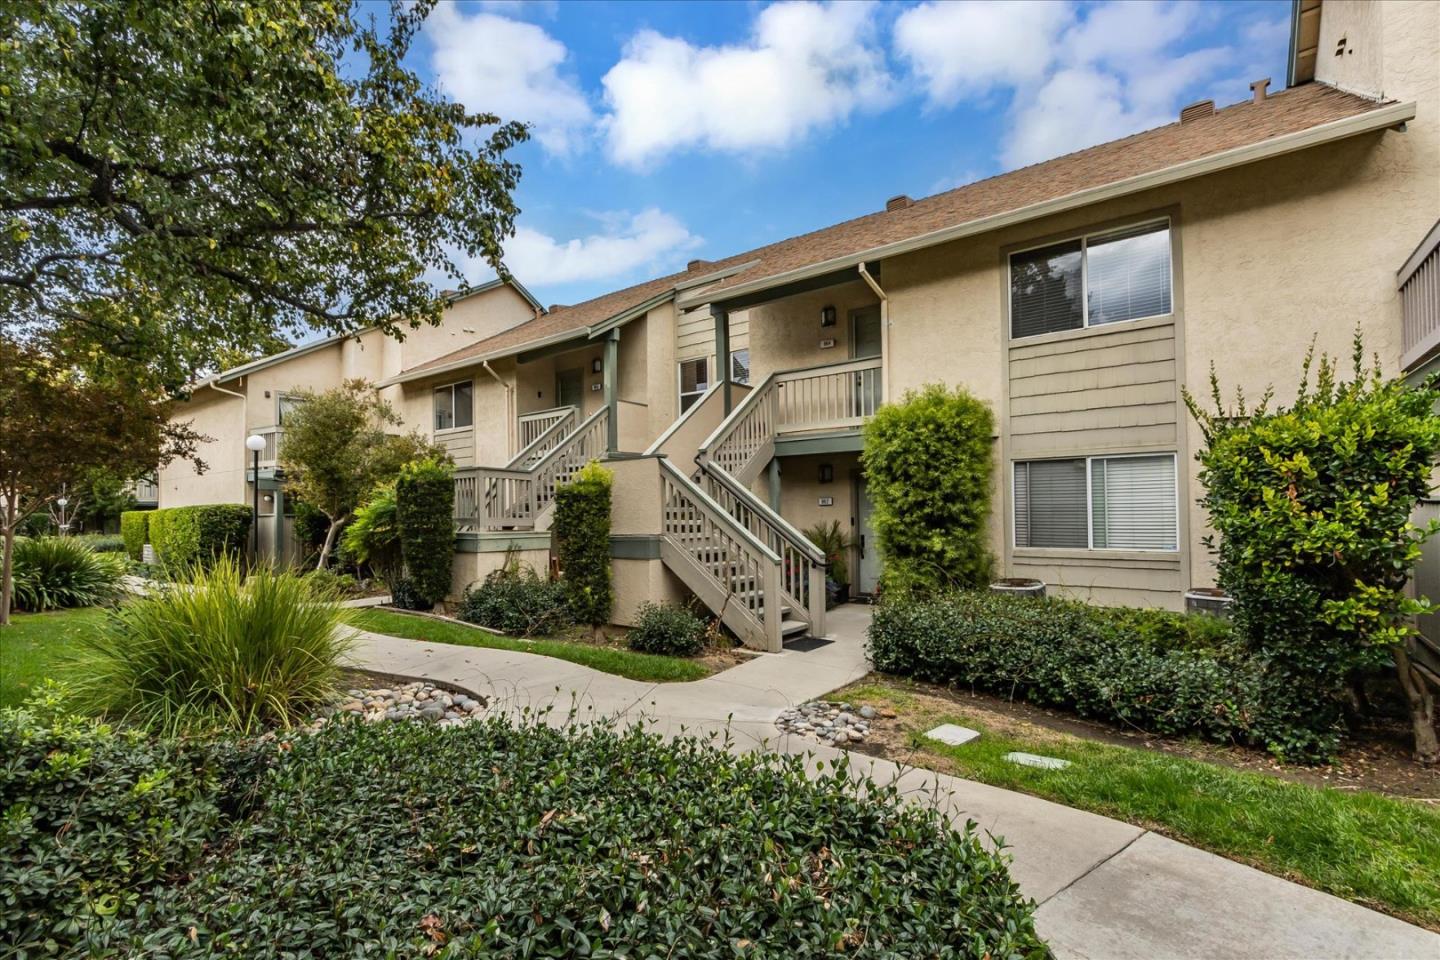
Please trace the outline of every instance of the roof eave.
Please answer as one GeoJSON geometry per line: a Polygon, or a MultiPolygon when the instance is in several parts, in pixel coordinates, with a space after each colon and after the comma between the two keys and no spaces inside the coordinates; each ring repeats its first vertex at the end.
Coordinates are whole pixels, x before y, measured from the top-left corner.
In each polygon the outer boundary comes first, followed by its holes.
{"type": "Polygon", "coordinates": [[[727,287],[716,295],[700,291],[677,298],[677,305],[683,309],[708,302],[721,303],[778,286],[868,262],[904,254],[986,232],[1275,157],[1404,123],[1415,118],[1417,106],[1413,101],[1383,105],[1365,113],[1176,164],[1172,166],[912,237],[727,287]]]}

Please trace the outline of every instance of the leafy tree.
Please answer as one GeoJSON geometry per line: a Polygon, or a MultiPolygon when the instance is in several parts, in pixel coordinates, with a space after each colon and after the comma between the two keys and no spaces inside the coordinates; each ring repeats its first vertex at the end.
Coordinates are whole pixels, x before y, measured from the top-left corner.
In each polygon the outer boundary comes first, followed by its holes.
{"type": "Polygon", "coordinates": [[[197,436],[184,424],[168,424],[169,405],[134,384],[84,374],[55,362],[35,348],[0,335],[0,530],[4,543],[4,558],[0,568],[0,624],[8,623],[12,597],[14,536],[27,518],[56,500],[63,487],[91,468],[104,467],[123,475],[136,475],[176,456],[192,455],[197,436]]]}
{"type": "Polygon", "coordinates": [[[341,527],[352,518],[363,497],[378,484],[396,479],[404,463],[428,457],[445,458],[445,453],[416,432],[400,436],[386,431],[402,422],[389,405],[375,394],[373,387],[364,380],[354,380],[322,393],[300,393],[298,406],[289,413],[278,458],[289,491],[328,518],[329,525],[316,569],[325,569],[341,527]]]}
{"type": "Polygon", "coordinates": [[[102,532],[113,524],[117,524],[122,513],[134,508],[136,502],[132,492],[131,481],[108,465],[90,467],[82,473],[79,482],[69,489],[75,517],[87,528],[102,532]]]}
{"type": "Polygon", "coordinates": [[[963,389],[930,384],[918,392],[908,391],[901,402],[881,407],[865,427],[862,459],[868,493],[875,508],[872,519],[885,565],[882,584],[885,589],[927,591],[942,587],[973,587],[989,580],[993,561],[987,545],[987,523],[990,507],[994,421],[989,407],[963,389]]]}
{"type": "Polygon", "coordinates": [[[512,233],[519,168],[505,156],[526,134],[524,126],[446,100],[403,63],[433,0],[394,4],[388,21],[358,15],[347,1],[269,0],[265,3],[136,3],[129,0],[12,0],[0,9],[0,315],[15,320],[16,335],[89,370],[118,371],[128,381],[177,391],[226,351],[265,351],[279,332],[342,331],[375,325],[393,333],[439,319],[442,305],[426,278],[439,273],[460,279],[457,258],[481,257],[499,267],[502,240],[512,233]]]}
{"type": "Polygon", "coordinates": [[[614,602],[610,540],[613,474],[593,460],[573,475],[570,481],[558,487],[555,496],[553,534],[570,611],[577,622],[591,625],[597,633],[610,618],[614,602]]]}
{"type": "Polygon", "coordinates": [[[1288,698],[1293,719],[1310,734],[1272,741],[1272,749],[1287,755],[1315,757],[1330,753],[1343,726],[1347,682],[1358,672],[1393,660],[1411,707],[1417,757],[1426,763],[1440,759],[1432,697],[1405,654],[1415,615],[1431,611],[1431,602],[1406,596],[1410,573],[1434,527],[1421,530],[1410,521],[1415,505],[1430,489],[1431,467],[1440,451],[1440,385],[1433,379],[1417,388],[1381,376],[1378,362],[1367,372],[1361,338],[1356,333],[1352,380],[1344,382],[1331,359],[1321,355],[1311,387],[1313,352],[1305,358],[1297,399],[1288,407],[1272,406],[1269,392],[1252,411],[1240,395],[1233,406],[1224,404],[1216,377],[1211,378],[1215,412],[1204,411],[1187,393],[1186,400],[1201,429],[1206,445],[1198,455],[1213,535],[1205,541],[1217,553],[1219,585],[1235,598],[1235,622],[1252,650],[1268,662],[1272,695],[1288,698]]]}

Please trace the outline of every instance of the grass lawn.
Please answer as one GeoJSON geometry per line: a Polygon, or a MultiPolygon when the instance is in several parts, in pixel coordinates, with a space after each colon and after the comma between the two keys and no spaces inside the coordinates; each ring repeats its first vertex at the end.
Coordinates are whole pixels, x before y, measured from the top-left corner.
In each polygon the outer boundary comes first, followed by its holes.
{"type": "Polygon", "coordinates": [[[688,659],[648,654],[590,643],[561,640],[525,640],[496,635],[475,627],[389,611],[366,609],[355,612],[351,622],[359,629],[410,639],[523,652],[547,656],[580,664],[599,671],[645,682],[684,682],[697,680],[709,675],[711,671],[701,663],[688,659]]]}
{"type": "Polygon", "coordinates": [[[103,609],[91,607],[35,614],[13,613],[11,626],[0,628],[0,707],[18,705],[30,696],[35,687],[48,678],[62,679],[64,660],[75,651],[77,636],[100,625],[106,614],[103,609]]]}
{"type": "Polygon", "coordinates": [[[1440,929],[1440,808],[1366,792],[1319,788],[1157,752],[1099,743],[1029,723],[967,708],[922,685],[873,677],[826,697],[895,710],[896,718],[878,720],[871,730],[882,734],[862,749],[962,777],[1027,793],[1137,824],[1174,838],[1434,929],[1440,929]],[[922,732],[947,721],[981,731],[980,739],[953,748],[924,738],[922,732]],[[1002,758],[1014,750],[1071,760],[1069,769],[1049,770],[1019,766],[1002,758]]]}

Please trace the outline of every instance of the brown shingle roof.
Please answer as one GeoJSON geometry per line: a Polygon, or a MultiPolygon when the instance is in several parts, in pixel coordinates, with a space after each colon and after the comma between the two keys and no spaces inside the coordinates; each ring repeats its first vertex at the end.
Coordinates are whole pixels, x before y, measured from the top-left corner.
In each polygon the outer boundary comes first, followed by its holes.
{"type": "MultiPolygon", "coordinates": [[[[877,212],[697,267],[691,277],[744,265],[743,269],[705,288],[717,291],[817,264],[1095,188],[1371,111],[1383,105],[1316,82],[1274,94],[1261,103],[1246,101],[1184,124],[1177,122],[963,186],[893,210],[877,212]]],[[[569,307],[565,307],[415,368],[413,372],[504,351],[599,323],[671,289],[688,274],[683,272],[661,277],[569,307]]]]}

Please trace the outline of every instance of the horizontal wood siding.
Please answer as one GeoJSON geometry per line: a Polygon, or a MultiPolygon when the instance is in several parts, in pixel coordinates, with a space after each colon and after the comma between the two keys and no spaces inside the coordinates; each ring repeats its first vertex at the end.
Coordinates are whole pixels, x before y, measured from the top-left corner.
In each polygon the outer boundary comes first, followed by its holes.
{"type": "Polygon", "coordinates": [[[1009,446],[1011,459],[1120,451],[1140,452],[1149,449],[1175,450],[1178,417],[1174,324],[1168,321],[1136,327],[1127,323],[1036,343],[1016,342],[1009,347],[1009,446]]]}
{"type": "Polygon", "coordinates": [[[1073,595],[1096,602],[1140,606],[1159,606],[1178,610],[1182,605],[1181,562],[1177,556],[1151,559],[1107,556],[1102,550],[1085,556],[1043,557],[1026,556],[1020,553],[1012,557],[1010,576],[1044,580],[1051,595],[1073,595]]]}
{"type": "MultiPolygon", "coordinates": [[[[714,355],[714,319],[707,310],[695,310],[682,315],[677,319],[676,332],[677,337],[676,352],[677,361],[714,355]]],[[[747,314],[742,312],[730,315],[730,350],[749,349],[749,323],[747,314]]]]}
{"type": "Polygon", "coordinates": [[[457,467],[467,467],[474,466],[474,437],[473,428],[464,430],[439,432],[434,437],[434,442],[443,447],[453,460],[457,467]]]}

